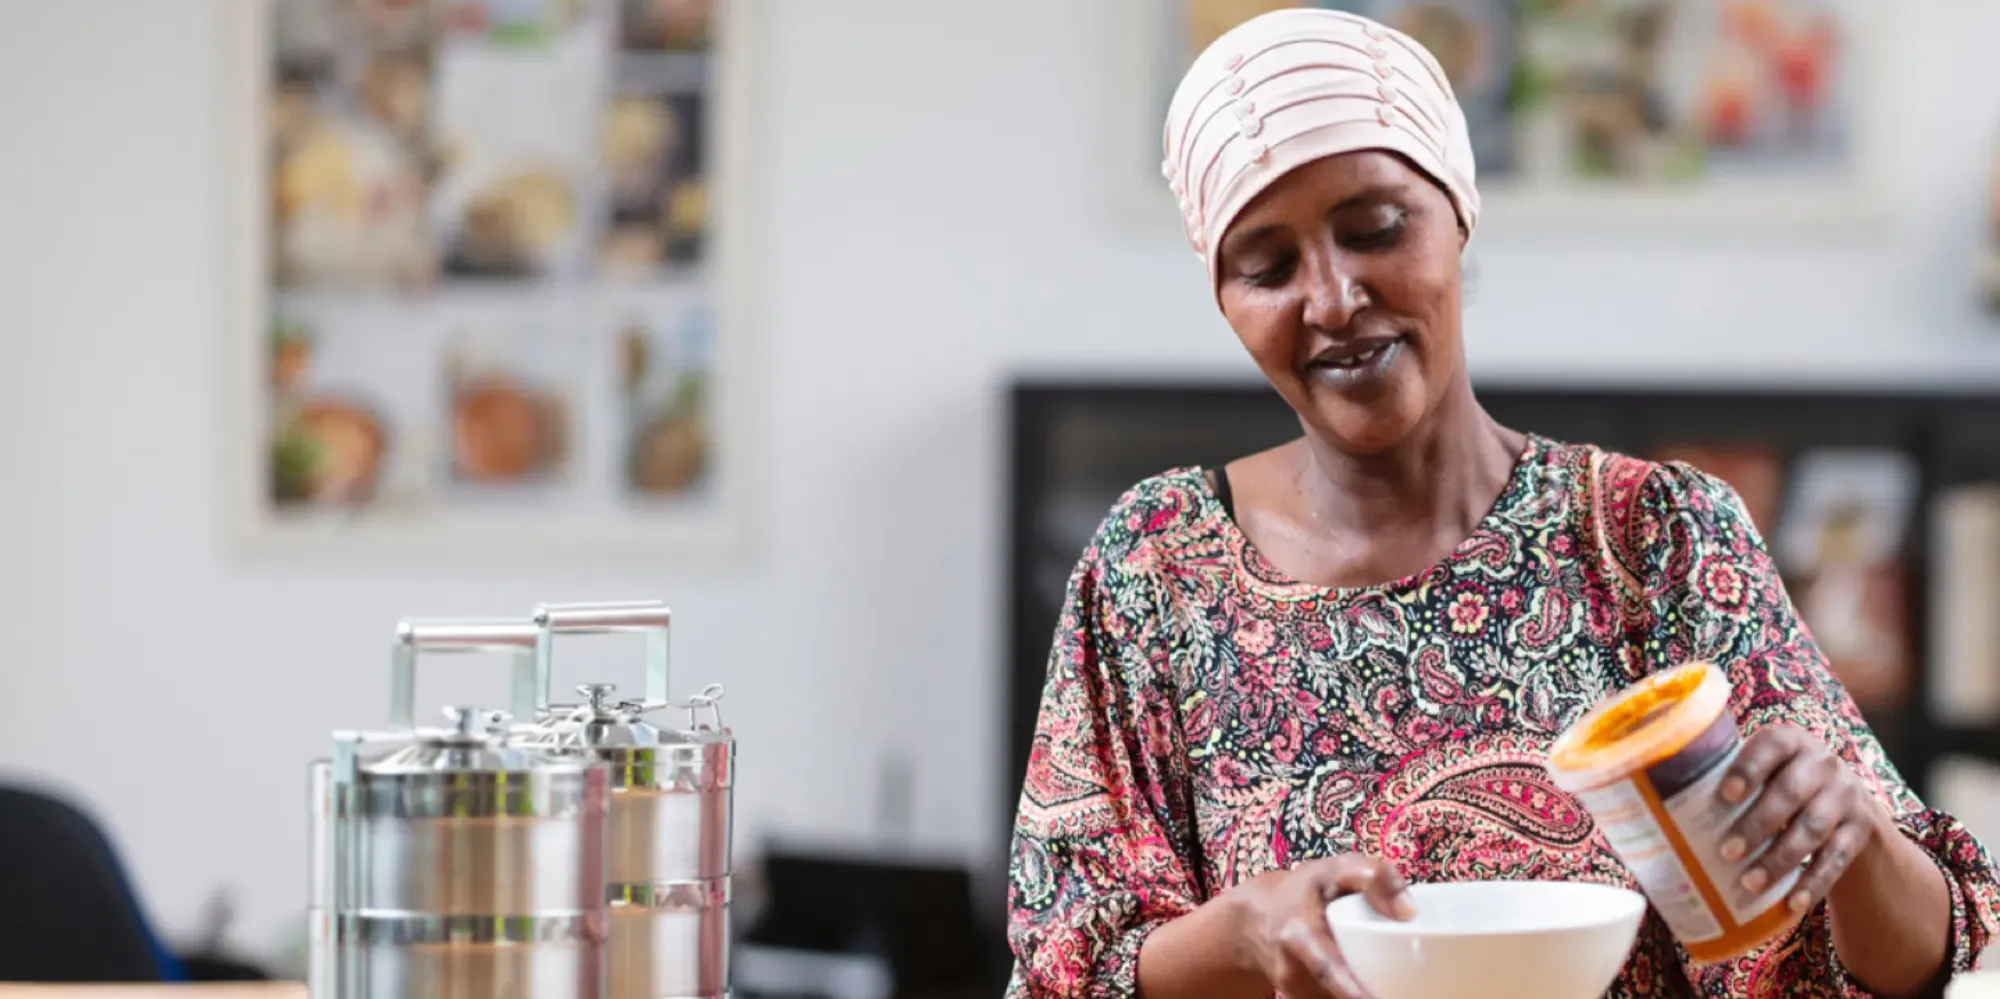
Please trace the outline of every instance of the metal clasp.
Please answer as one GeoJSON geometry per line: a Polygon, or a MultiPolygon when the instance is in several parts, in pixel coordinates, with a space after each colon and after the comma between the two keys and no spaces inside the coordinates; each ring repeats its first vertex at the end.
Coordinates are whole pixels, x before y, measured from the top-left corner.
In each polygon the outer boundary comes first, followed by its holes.
{"type": "Polygon", "coordinates": [[[688,711],[690,731],[723,731],[724,727],[719,708],[719,702],[725,694],[725,687],[719,683],[710,683],[700,692],[679,706],[688,711]],[[713,726],[704,726],[700,721],[699,712],[705,708],[708,712],[713,726]]]}

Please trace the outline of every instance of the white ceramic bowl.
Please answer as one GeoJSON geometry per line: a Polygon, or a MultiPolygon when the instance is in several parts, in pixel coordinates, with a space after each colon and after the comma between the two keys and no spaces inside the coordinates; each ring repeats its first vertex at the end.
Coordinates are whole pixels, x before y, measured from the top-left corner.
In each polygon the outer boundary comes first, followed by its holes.
{"type": "Polygon", "coordinates": [[[1626,889],[1592,884],[1542,881],[1413,884],[1409,890],[1418,915],[1407,923],[1376,913],[1362,895],[1340,897],[1326,908],[1330,928],[1356,978],[1378,999],[1456,999],[1470,995],[1490,999],[1599,999],[1616,978],[1631,950],[1648,905],[1641,894],[1626,889]]]}
{"type": "Polygon", "coordinates": [[[2000,999],[2000,970],[1978,971],[1962,973],[1951,979],[1944,992],[1945,999],[2000,999]]]}

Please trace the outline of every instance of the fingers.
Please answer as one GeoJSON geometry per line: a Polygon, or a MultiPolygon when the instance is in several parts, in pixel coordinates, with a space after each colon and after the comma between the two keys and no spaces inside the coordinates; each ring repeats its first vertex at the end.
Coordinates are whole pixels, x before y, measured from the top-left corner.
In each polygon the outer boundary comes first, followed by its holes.
{"type": "Polygon", "coordinates": [[[1748,739],[1732,764],[1719,789],[1719,794],[1725,802],[1735,804],[1747,799],[1767,783],[1770,777],[1806,745],[1802,732],[1787,725],[1775,724],[1757,731],[1748,739]]]}
{"type": "Polygon", "coordinates": [[[1360,891],[1377,912],[1405,922],[1416,915],[1414,904],[1408,893],[1406,882],[1394,866],[1383,862],[1368,875],[1360,891]]]}
{"type": "Polygon", "coordinates": [[[1394,866],[1380,859],[1363,855],[1351,854],[1328,860],[1324,882],[1331,890],[1323,890],[1323,899],[1318,907],[1322,926],[1324,902],[1349,894],[1363,894],[1376,912],[1401,920],[1407,920],[1415,915],[1414,906],[1408,895],[1406,882],[1394,866]]]}
{"type": "Polygon", "coordinates": [[[1851,818],[1838,825],[1823,847],[1813,853],[1812,862],[1786,901],[1789,907],[1795,913],[1803,912],[1819,900],[1825,898],[1847,868],[1868,844],[1873,835],[1873,827],[1865,819],[1851,818]]]}
{"type": "Polygon", "coordinates": [[[1723,860],[1741,860],[1759,845],[1769,845],[1741,874],[1740,888],[1751,893],[1766,891],[1771,884],[1811,861],[1785,902],[1798,913],[1823,898],[1874,836],[1876,825],[1870,821],[1879,809],[1845,764],[1803,731],[1787,726],[1774,726],[1760,731],[1746,743],[1718,792],[1728,803],[1756,800],[1735,822],[1719,847],[1723,860]]]}
{"type": "Polygon", "coordinates": [[[1800,782],[1810,782],[1805,799],[1776,834],[1776,838],[1759,858],[1741,874],[1741,884],[1744,890],[1754,893],[1761,892],[1778,879],[1798,868],[1827,845],[1837,829],[1846,821],[1851,810],[1845,784],[1837,780],[1839,773],[1829,771],[1827,764],[1838,765],[1830,756],[1815,760],[1799,757],[1772,786],[1786,789],[1781,794],[1790,796],[1791,774],[1801,772],[1807,775],[1796,779],[1800,782]]]}
{"type": "Polygon", "coordinates": [[[1335,999],[1371,999],[1348,968],[1326,923],[1325,907],[1333,898],[1361,893],[1375,910],[1396,919],[1411,919],[1415,911],[1407,893],[1407,884],[1392,864],[1370,856],[1351,854],[1318,862],[1299,870],[1311,886],[1302,899],[1302,909],[1284,924],[1279,936],[1293,973],[1281,976],[1280,991],[1288,997],[1302,994],[1297,986],[1286,987],[1281,979],[1309,979],[1299,983],[1324,992],[1335,999]]]}
{"type": "Polygon", "coordinates": [[[1315,930],[1304,915],[1288,920],[1279,933],[1279,941],[1286,967],[1275,982],[1284,996],[1302,998],[1323,996],[1327,999],[1373,999],[1360,985],[1339,955],[1337,946],[1323,926],[1315,930]]]}
{"type": "Polygon", "coordinates": [[[1828,780],[1838,775],[1827,765],[1839,765],[1829,754],[1804,752],[1808,747],[1772,732],[1773,738],[1754,738],[1739,755],[1719,792],[1725,801],[1734,804],[1754,797],[1754,804],[1738,818],[1719,845],[1723,860],[1736,861],[1780,834],[1828,780]]]}

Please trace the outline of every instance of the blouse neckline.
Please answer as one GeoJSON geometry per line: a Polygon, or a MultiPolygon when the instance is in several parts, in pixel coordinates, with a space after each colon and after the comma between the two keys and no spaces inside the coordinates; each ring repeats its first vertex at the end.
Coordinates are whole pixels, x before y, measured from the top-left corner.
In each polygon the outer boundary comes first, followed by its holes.
{"type": "Polygon", "coordinates": [[[1206,469],[1195,469],[1204,515],[1217,521],[1232,557],[1233,567],[1264,585],[1275,586],[1292,595],[1316,596],[1326,600],[1346,600],[1413,589],[1449,572],[1453,565],[1466,559],[1487,538],[1502,532],[1514,510],[1535,488],[1536,471],[1543,466],[1554,449],[1551,441],[1531,431],[1500,492],[1473,529],[1447,555],[1431,565],[1403,577],[1372,584],[1339,587],[1325,586],[1295,579],[1272,564],[1241,529],[1232,511],[1225,509],[1215,481],[1224,473],[1216,468],[1213,478],[1206,469]]]}

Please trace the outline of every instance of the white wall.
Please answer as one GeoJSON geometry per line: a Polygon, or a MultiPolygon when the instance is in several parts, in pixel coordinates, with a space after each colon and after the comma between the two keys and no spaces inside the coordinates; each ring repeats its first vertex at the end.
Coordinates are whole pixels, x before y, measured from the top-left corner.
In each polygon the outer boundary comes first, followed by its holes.
{"type": "MultiPolygon", "coordinates": [[[[1247,371],[1177,237],[1118,229],[1104,201],[1100,5],[1066,0],[989,3],[890,0],[756,0],[765,10],[767,201],[758,284],[766,309],[758,379],[765,419],[761,553],[743,568],[698,571],[669,564],[477,572],[440,565],[396,572],[249,564],[226,555],[218,524],[219,122],[221,0],[0,2],[0,363],[0,607],[0,766],[79,787],[113,828],[168,928],[186,932],[208,890],[226,882],[240,894],[244,943],[265,947],[303,899],[303,769],[331,728],[378,717],[385,629],[401,614],[509,611],[545,598],[659,593],[676,605],[682,675],[726,681],[744,746],[739,807],[747,830],[868,836],[877,754],[900,746],[920,751],[920,843],[988,858],[999,849],[1000,392],[1010,369],[1247,371]]],[[[2000,381],[2000,324],[1977,315],[1968,284],[2000,118],[2000,74],[1974,39],[2000,37],[2000,4],[1906,0],[1896,52],[1897,183],[1889,226],[1849,240],[1566,241],[1484,232],[1470,348],[1478,372],[1569,377],[1724,372],[1743,377],[2000,381]]]]}

